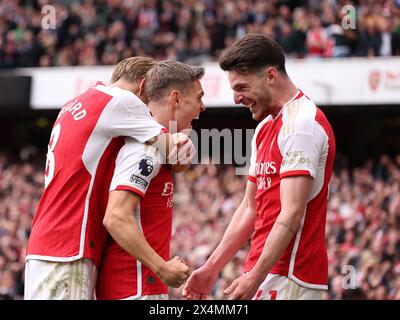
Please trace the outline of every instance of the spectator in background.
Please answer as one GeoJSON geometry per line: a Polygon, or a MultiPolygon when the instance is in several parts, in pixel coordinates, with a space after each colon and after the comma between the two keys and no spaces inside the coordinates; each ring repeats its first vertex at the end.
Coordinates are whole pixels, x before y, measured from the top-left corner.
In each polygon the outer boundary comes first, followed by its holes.
{"type": "Polygon", "coordinates": [[[285,21],[281,21],[276,29],[277,35],[276,37],[277,41],[282,47],[284,51],[288,58],[292,57],[293,58],[300,58],[305,56],[306,49],[305,46],[305,36],[301,30],[293,29],[291,25],[285,21]]]}
{"type": "Polygon", "coordinates": [[[32,163],[20,163],[20,160],[7,154],[0,154],[0,299],[23,299],[24,263],[26,242],[30,231],[30,227],[35,210],[44,180],[40,169],[39,169],[41,162],[33,164],[35,158],[27,158],[26,161],[32,161],[32,163]]]}
{"type": "Polygon", "coordinates": [[[366,56],[371,57],[379,55],[381,46],[381,36],[378,30],[373,16],[366,16],[362,23],[360,27],[359,35],[358,48],[358,54],[361,56],[366,56]]]}
{"type": "Polygon", "coordinates": [[[336,12],[332,6],[326,5],[325,4],[323,17],[324,17],[323,23],[327,32],[329,38],[327,51],[325,54],[326,57],[333,57],[338,58],[351,56],[351,55],[354,50],[354,45],[357,40],[357,34],[356,30],[349,28],[344,29],[342,21],[345,17],[345,13],[340,11],[336,12]]]}
{"type": "Polygon", "coordinates": [[[111,65],[131,55],[148,55],[163,59],[171,55],[177,39],[183,42],[176,50],[181,52],[182,48],[192,48],[186,55],[178,55],[183,62],[192,61],[196,63],[204,61],[216,61],[227,44],[249,32],[263,32],[281,43],[289,57],[303,57],[308,55],[315,57],[383,56],[400,54],[399,24],[400,10],[397,3],[392,1],[370,1],[357,5],[352,2],[336,1],[294,1],[290,2],[270,1],[212,1],[190,2],[182,0],[121,1],[94,3],[90,0],[52,4],[56,10],[56,29],[44,30],[41,25],[43,16],[41,9],[46,2],[21,2],[10,0],[3,0],[0,5],[0,68],[10,68],[28,66],[111,65]],[[341,25],[344,15],[341,8],[346,4],[352,4],[356,9],[356,30],[342,30],[341,25]]]}
{"type": "Polygon", "coordinates": [[[293,15],[293,36],[292,34],[294,53],[296,58],[301,58],[305,57],[307,51],[306,46],[306,40],[308,27],[309,25],[307,21],[305,9],[300,7],[299,7],[294,10],[293,15]]]}
{"type": "Polygon", "coordinates": [[[307,33],[306,44],[308,53],[307,57],[318,58],[323,57],[328,47],[328,35],[325,29],[322,25],[320,17],[314,14],[309,14],[310,28],[307,33]]]}
{"type": "Polygon", "coordinates": [[[377,18],[377,29],[379,30],[380,34],[381,42],[379,50],[379,56],[392,56],[394,49],[392,46],[393,43],[392,38],[395,35],[392,33],[391,26],[391,22],[387,17],[383,16],[377,18]]]}

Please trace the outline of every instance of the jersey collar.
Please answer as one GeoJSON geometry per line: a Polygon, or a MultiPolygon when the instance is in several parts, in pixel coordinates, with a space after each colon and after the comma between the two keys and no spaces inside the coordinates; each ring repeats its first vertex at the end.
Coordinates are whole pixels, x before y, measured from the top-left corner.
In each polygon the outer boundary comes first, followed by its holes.
{"type": "Polygon", "coordinates": [[[301,98],[303,95],[302,91],[299,88],[296,93],[289,101],[285,103],[279,112],[273,119],[274,121],[278,119],[282,113],[285,108],[292,102],[296,100],[301,98]]]}

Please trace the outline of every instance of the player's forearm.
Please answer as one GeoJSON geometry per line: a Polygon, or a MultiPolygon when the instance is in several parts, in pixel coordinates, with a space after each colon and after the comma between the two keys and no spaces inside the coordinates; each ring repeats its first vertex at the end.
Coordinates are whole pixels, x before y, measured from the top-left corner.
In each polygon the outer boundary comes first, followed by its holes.
{"type": "Polygon", "coordinates": [[[118,210],[123,210],[117,208],[110,214],[108,220],[105,221],[105,225],[108,231],[115,241],[126,251],[149,268],[158,275],[163,268],[165,263],[164,259],[157,254],[151,247],[146,240],[143,234],[139,228],[133,215],[125,214],[127,213],[118,212],[118,210]]]}
{"type": "Polygon", "coordinates": [[[245,202],[243,202],[236,211],[220,243],[207,261],[206,266],[211,270],[215,270],[215,272],[219,272],[235,255],[243,246],[250,237],[254,228],[254,218],[255,214],[251,211],[252,209],[247,207],[245,202]]]}
{"type": "Polygon", "coordinates": [[[272,268],[282,255],[294,237],[300,225],[301,219],[303,212],[299,211],[297,212],[281,212],[270,233],[267,238],[261,255],[256,264],[251,271],[252,275],[260,281],[260,282],[264,280],[272,268]]]}

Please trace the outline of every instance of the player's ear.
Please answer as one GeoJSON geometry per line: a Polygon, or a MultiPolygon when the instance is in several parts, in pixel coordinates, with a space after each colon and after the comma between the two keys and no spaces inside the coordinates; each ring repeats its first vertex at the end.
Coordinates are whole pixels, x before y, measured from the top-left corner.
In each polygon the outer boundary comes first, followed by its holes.
{"type": "Polygon", "coordinates": [[[144,90],[146,78],[142,79],[139,83],[139,86],[138,95],[141,99],[142,100],[147,104],[149,100],[145,93],[145,88],[144,90]]]}
{"type": "Polygon", "coordinates": [[[144,92],[144,88],[145,80],[147,79],[143,78],[139,83],[139,94],[143,94],[144,92]]]}
{"type": "Polygon", "coordinates": [[[275,67],[266,67],[264,71],[265,73],[267,84],[270,85],[274,83],[275,83],[277,76],[278,71],[277,70],[275,67]]]}
{"type": "Polygon", "coordinates": [[[179,90],[177,90],[175,89],[171,91],[170,96],[171,104],[173,107],[174,108],[179,108],[181,104],[181,96],[179,90]]]}

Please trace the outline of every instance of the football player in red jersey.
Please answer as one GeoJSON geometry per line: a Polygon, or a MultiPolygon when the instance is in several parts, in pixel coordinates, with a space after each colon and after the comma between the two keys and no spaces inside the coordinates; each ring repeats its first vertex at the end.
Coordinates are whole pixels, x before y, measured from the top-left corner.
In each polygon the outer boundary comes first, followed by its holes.
{"type": "Polygon", "coordinates": [[[182,294],[189,299],[204,298],[210,293],[220,271],[246,242],[251,238],[251,247],[246,260],[245,273],[238,278],[224,291],[229,299],[321,299],[323,290],[327,290],[328,276],[328,265],[325,241],[325,229],[327,208],[328,186],[332,174],[335,151],[335,138],[329,122],[319,108],[295,86],[286,72],[284,52],[276,42],[262,34],[249,34],[234,42],[224,53],[220,59],[220,65],[223,70],[228,71],[229,82],[234,92],[235,103],[245,105],[251,112],[253,119],[260,121],[253,137],[249,173],[246,191],[242,202],[236,211],[220,243],[204,265],[192,273],[186,284],[182,294]]]}
{"type": "MultiPolygon", "coordinates": [[[[157,299],[168,299],[168,286],[179,287],[187,278],[189,269],[178,256],[165,263],[169,259],[172,222],[172,210],[173,182],[170,167],[162,162],[156,149],[139,143],[133,139],[127,139],[128,141],[120,151],[110,189],[109,202],[105,216],[104,223],[111,236],[100,265],[96,291],[96,299],[157,299]],[[185,274],[179,278],[172,272],[180,265],[185,274]]],[[[170,121],[176,121],[176,127],[178,131],[191,128],[191,122],[205,109],[202,99],[204,94],[200,81],[205,69],[198,67],[191,67],[183,63],[172,61],[166,61],[156,65],[147,73],[144,91],[149,100],[148,106],[155,119],[166,128],[170,121]]],[[[178,151],[177,158],[181,158],[178,151]]]]}
{"type": "MultiPolygon", "coordinates": [[[[68,102],[63,106],[53,127],[48,148],[47,163],[45,174],[45,188],[37,208],[27,248],[25,275],[25,299],[92,299],[94,290],[97,270],[106,242],[107,232],[103,224],[103,220],[107,205],[109,189],[117,157],[125,142],[125,136],[142,143],[155,143],[165,155],[170,140],[180,145],[180,151],[190,160],[191,153],[185,150],[193,150],[193,145],[188,137],[180,133],[169,139],[170,135],[163,133],[164,127],[154,120],[145,104],[146,100],[139,98],[143,89],[145,75],[156,63],[152,58],[142,57],[133,57],[121,61],[115,68],[110,85],[98,84],[68,102]]],[[[181,263],[172,262],[176,269],[168,268],[170,278],[180,278],[186,273],[181,269],[187,267],[181,263]]]]}

